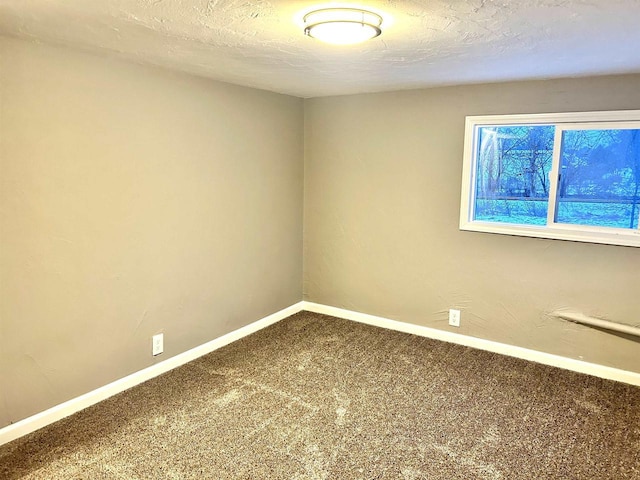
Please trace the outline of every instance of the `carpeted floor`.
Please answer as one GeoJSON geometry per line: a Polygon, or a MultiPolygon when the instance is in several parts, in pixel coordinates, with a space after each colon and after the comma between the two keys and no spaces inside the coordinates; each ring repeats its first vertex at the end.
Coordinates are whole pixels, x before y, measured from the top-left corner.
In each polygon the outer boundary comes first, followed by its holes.
{"type": "Polygon", "coordinates": [[[307,312],[303,312],[255,334],[19,440],[0,447],[0,479],[430,479],[640,479],[640,388],[616,383],[511,358],[307,312]]]}

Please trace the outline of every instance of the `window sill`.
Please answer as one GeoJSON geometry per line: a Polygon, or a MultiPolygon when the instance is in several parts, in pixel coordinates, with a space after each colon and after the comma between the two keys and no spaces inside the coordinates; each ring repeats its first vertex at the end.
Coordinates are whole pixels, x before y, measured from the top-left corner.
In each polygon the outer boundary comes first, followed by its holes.
{"type": "Polygon", "coordinates": [[[634,230],[623,230],[611,231],[611,229],[601,229],[596,227],[575,229],[575,226],[558,226],[550,227],[546,226],[510,225],[500,224],[491,222],[473,221],[473,222],[460,222],[460,230],[487,233],[561,240],[589,243],[603,244],[632,247],[640,247],[640,231],[634,230]]]}

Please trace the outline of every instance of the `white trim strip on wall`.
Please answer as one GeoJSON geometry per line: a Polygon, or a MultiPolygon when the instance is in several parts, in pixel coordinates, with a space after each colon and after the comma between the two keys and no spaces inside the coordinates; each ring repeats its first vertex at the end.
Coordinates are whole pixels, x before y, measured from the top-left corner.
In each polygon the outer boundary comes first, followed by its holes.
{"type": "Polygon", "coordinates": [[[622,370],[492,341],[437,329],[401,322],[386,318],[306,301],[301,301],[255,322],[180,354],[37,414],[0,429],[0,446],[28,434],[119,393],[189,362],[273,324],[303,310],[332,316],[370,325],[479,349],[565,369],[602,378],[640,386],[640,373],[622,370]]]}
{"type": "Polygon", "coordinates": [[[187,363],[278,322],[283,319],[301,311],[303,302],[299,302],[284,309],[206,343],[134,373],[87,393],[0,429],[0,445],[4,444],[35,431],[117,394],[187,363]]]}
{"type": "Polygon", "coordinates": [[[329,315],[366,324],[465,346],[522,359],[615,381],[640,386],[640,373],[618,369],[542,352],[442,330],[397,321],[385,318],[310,302],[303,301],[303,310],[329,315]]]}
{"type": "Polygon", "coordinates": [[[585,315],[579,312],[567,311],[556,311],[550,315],[572,322],[587,325],[628,335],[640,337],[640,327],[611,321],[585,315]]]}

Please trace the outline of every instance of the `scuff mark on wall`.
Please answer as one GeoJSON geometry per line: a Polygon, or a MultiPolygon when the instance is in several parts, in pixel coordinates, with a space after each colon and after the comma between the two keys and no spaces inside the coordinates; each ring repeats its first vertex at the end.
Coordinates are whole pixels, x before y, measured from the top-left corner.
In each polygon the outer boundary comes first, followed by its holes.
{"type": "Polygon", "coordinates": [[[52,381],[52,375],[56,371],[50,367],[43,366],[36,356],[29,353],[24,353],[24,358],[28,360],[30,367],[25,365],[24,368],[29,370],[29,374],[23,374],[21,378],[29,378],[31,383],[37,382],[39,386],[46,385],[50,395],[53,396],[57,391],[52,381]],[[40,380],[33,379],[34,373],[40,380]]]}

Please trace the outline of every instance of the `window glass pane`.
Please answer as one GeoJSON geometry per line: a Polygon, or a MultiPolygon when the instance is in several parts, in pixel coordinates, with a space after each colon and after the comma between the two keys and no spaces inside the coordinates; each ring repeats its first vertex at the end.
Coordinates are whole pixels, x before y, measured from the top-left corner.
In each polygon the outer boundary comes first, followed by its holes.
{"type": "Polygon", "coordinates": [[[638,228],[640,201],[640,129],[608,129],[606,130],[567,130],[563,132],[560,165],[561,173],[558,188],[558,201],[555,222],[571,224],[634,229],[638,228]]]}
{"type": "Polygon", "coordinates": [[[530,225],[546,225],[549,190],[549,180],[548,176],[552,162],[555,127],[550,125],[534,126],[515,125],[517,126],[490,126],[478,128],[476,159],[476,191],[473,220],[530,225]]]}

